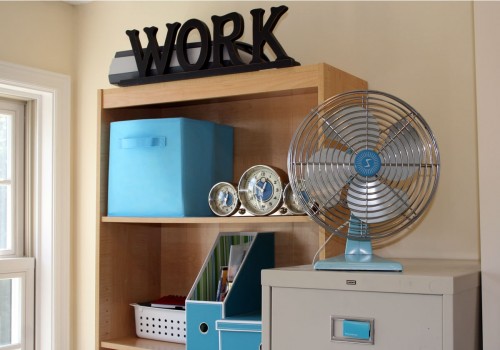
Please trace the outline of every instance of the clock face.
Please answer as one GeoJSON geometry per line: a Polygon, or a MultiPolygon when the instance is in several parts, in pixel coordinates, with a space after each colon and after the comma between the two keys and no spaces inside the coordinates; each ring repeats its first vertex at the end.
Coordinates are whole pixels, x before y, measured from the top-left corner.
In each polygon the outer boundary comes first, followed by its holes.
{"type": "Polygon", "coordinates": [[[239,182],[238,189],[239,198],[241,202],[250,213],[254,215],[266,215],[270,214],[278,209],[282,201],[283,184],[282,179],[278,172],[270,167],[263,165],[257,165],[248,169],[242,176],[239,182]]]}
{"type": "Polygon", "coordinates": [[[220,182],[213,186],[209,194],[209,205],[212,210],[216,215],[221,216],[228,216],[234,214],[240,206],[240,203],[236,189],[232,184],[225,182],[220,182]]]}
{"type": "Polygon", "coordinates": [[[304,214],[305,212],[299,202],[297,197],[293,191],[291,186],[292,185],[288,184],[285,187],[283,197],[284,203],[290,212],[290,213],[298,215],[300,214],[304,214]]]}

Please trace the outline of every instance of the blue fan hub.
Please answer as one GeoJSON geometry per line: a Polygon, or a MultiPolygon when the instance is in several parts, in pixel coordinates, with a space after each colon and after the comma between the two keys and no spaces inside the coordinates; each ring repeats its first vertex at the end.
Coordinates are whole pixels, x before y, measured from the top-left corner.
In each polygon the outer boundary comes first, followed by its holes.
{"type": "Polygon", "coordinates": [[[379,154],[372,150],[366,149],[357,153],[354,164],[356,172],[362,176],[368,177],[375,176],[379,171],[381,167],[381,160],[379,154]]]}

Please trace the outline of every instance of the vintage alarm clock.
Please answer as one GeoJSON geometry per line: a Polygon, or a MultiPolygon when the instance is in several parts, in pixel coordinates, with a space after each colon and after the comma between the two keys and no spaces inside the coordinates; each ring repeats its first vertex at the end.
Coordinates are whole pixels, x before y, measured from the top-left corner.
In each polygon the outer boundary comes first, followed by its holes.
{"type": "Polygon", "coordinates": [[[209,205],[211,209],[216,215],[221,216],[229,216],[233,214],[238,210],[240,206],[240,202],[238,196],[235,186],[227,182],[219,182],[212,187],[209,193],[208,199],[209,205]]]}
{"type": "Polygon", "coordinates": [[[236,215],[250,215],[263,216],[271,214],[280,208],[283,198],[283,188],[287,178],[286,174],[281,170],[265,165],[255,165],[244,172],[239,181],[238,186],[238,195],[242,206],[236,215]]]}
{"type": "Polygon", "coordinates": [[[283,204],[281,208],[274,214],[279,215],[301,215],[306,214],[299,202],[297,197],[293,191],[291,185],[287,184],[284,189],[283,194],[283,204]]]}

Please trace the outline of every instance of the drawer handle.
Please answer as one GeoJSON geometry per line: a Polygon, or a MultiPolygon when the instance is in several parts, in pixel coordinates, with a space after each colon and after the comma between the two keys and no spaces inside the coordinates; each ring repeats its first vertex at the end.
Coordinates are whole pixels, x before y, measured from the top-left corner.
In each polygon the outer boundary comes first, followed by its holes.
{"type": "Polygon", "coordinates": [[[166,137],[142,137],[140,138],[124,138],[120,139],[120,148],[125,149],[147,148],[160,147],[166,147],[166,137]]]}

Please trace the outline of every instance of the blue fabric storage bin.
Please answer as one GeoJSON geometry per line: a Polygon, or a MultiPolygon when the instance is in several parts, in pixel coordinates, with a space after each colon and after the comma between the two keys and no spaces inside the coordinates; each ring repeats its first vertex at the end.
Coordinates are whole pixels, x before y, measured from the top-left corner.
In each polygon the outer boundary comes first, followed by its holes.
{"type": "Polygon", "coordinates": [[[110,128],[109,170],[108,189],[108,216],[175,217],[198,216],[213,216],[208,203],[208,194],[212,186],[219,181],[233,181],[233,127],[221,125],[210,122],[178,117],[180,118],[147,119],[112,122],[110,128]]]}

